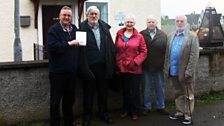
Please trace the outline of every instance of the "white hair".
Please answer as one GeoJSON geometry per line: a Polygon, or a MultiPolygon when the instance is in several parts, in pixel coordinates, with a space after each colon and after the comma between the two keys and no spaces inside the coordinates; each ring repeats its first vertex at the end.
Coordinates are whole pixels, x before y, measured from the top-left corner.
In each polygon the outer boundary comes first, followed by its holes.
{"type": "Polygon", "coordinates": [[[177,15],[175,19],[175,23],[178,17],[180,17],[184,18],[184,21],[186,25],[187,23],[187,16],[183,15],[177,15]]]}
{"type": "Polygon", "coordinates": [[[156,25],[158,22],[157,18],[156,17],[152,15],[148,15],[146,19],[146,22],[149,22],[147,21],[151,19],[155,20],[156,25]]]}
{"type": "Polygon", "coordinates": [[[148,15],[146,19],[146,21],[150,19],[152,19],[156,21],[157,23],[158,21],[155,16],[151,15],[148,15]]]}
{"type": "Polygon", "coordinates": [[[187,17],[184,15],[177,15],[175,19],[176,29],[176,31],[180,32],[184,31],[187,27],[187,17]],[[184,26],[181,26],[181,27],[177,25],[177,22],[178,18],[183,18],[183,20],[184,26]]]}
{"type": "Polygon", "coordinates": [[[135,19],[135,16],[133,14],[129,14],[125,16],[124,20],[125,22],[129,20],[127,19],[132,19],[135,24],[136,17],[135,19]]]}
{"type": "Polygon", "coordinates": [[[86,14],[87,16],[90,12],[95,11],[99,14],[100,14],[100,12],[98,8],[96,7],[98,6],[89,6],[86,12],[86,14]]]}

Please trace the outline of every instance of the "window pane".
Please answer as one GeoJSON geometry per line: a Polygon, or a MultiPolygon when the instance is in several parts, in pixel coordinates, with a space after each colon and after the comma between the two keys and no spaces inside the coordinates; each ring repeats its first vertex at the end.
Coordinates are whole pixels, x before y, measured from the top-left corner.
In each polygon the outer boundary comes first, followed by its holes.
{"type": "Polygon", "coordinates": [[[100,11],[100,19],[108,23],[108,3],[102,2],[86,2],[86,12],[89,6],[97,6],[97,7],[100,11]]]}

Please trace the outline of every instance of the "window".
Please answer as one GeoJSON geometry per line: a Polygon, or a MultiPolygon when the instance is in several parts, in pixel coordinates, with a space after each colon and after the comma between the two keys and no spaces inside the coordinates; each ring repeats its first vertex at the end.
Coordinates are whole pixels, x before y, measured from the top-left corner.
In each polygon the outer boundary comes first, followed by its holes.
{"type": "Polygon", "coordinates": [[[100,11],[100,19],[108,23],[108,3],[106,2],[88,2],[87,0],[85,7],[85,12],[86,12],[89,6],[97,6],[97,7],[100,11]]]}

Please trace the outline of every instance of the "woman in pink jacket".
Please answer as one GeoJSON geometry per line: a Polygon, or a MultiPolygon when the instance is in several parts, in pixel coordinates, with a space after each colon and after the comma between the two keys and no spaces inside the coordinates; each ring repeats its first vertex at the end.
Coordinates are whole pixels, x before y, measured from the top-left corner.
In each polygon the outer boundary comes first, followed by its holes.
{"type": "Polygon", "coordinates": [[[140,104],[140,83],[142,79],[142,63],[145,59],[147,54],[147,48],[143,37],[134,27],[135,23],[135,19],[133,15],[127,15],[125,19],[125,27],[119,30],[117,33],[115,44],[116,48],[116,63],[118,70],[118,71],[121,75],[122,82],[123,96],[123,110],[121,114],[121,118],[127,117],[130,113],[132,121],[133,120],[137,120],[139,118],[140,104]]]}

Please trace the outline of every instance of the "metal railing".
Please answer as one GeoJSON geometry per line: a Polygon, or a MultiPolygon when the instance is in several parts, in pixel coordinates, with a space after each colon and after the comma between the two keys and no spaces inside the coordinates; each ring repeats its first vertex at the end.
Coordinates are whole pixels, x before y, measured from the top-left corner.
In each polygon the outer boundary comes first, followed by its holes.
{"type": "Polygon", "coordinates": [[[46,47],[44,45],[40,45],[35,43],[33,44],[34,50],[34,60],[41,60],[48,59],[48,55],[46,47]]]}

